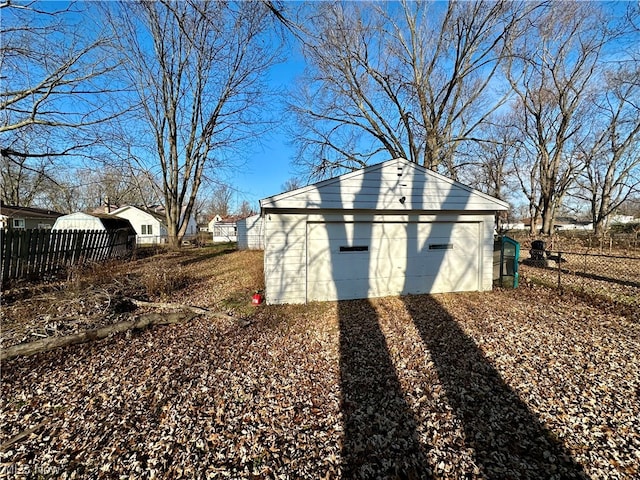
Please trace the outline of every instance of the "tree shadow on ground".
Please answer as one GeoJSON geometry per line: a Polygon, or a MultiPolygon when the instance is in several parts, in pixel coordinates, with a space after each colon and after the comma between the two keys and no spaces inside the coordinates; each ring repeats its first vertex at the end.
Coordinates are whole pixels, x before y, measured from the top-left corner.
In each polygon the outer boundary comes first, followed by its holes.
{"type": "Polygon", "coordinates": [[[211,252],[203,254],[201,250],[195,250],[196,254],[190,258],[182,261],[179,263],[183,266],[187,266],[206,261],[215,258],[219,256],[226,255],[237,251],[235,244],[225,244],[224,246],[216,247],[209,247],[214,249],[211,252]]]}
{"type": "MultiPolygon", "coordinates": [[[[592,280],[601,281],[617,284],[619,285],[637,288],[640,287],[640,282],[628,280],[613,278],[610,276],[587,273],[577,271],[573,271],[566,269],[562,269],[562,275],[576,275],[574,276],[592,280]]],[[[561,281],[562,283],[562,276],[561,281]]]]}
{"type": "Polygon", "coordinates": [[[342,477],[350,479],[424,479],[432,478],[426,460],[426,452],[418,438],[416,421],[406,400],[389,353],[384,335],[380,328],[376,311],[368,300],[339,301],[338,306],[340,326],[340,369],[344,428],[342,477]]]}
{"type": "Polygon", "coordinates": [[[558,440],[542,424],[517,395],[503,380],[498,372],[485,357],[474,342],[440,303],[430,295],[404,296],[404,303],[435,365],[439,378],[445,389],[448,402],[455,414],[463,424],[466,444],[474,450],[476,464],[480,469],[485,479],[576,479],[587,478],[585,472],[558,440]]]}

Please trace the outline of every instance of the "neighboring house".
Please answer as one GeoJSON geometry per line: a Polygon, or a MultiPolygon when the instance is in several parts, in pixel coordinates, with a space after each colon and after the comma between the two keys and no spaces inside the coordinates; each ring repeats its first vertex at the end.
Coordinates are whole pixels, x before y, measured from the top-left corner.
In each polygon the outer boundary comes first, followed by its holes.
{"type": "Polygon", "coordinates": [[[525,230],[526,228],[525,223],[521,221],[522,222],[506,222],[501,224],[500,229],[502,231],[525,230]]]}
{"type": "Polygon", "coordinates": [[[508,209],[508,204],[404,159],[394,159],[312,185],[261,200],[265,244],[264,265],[266,300],[269,304],[300,303],[317,300],[335,300],[425,293],[491,290],[493,277],[494,220],[496,212],[508,209]]]}
{"type": "MultiPolygon", "coordinates": [[[[582,230],[592,230],[593,228],[592,222],[586,221],[578,221],[577,219],[570,217],[556,217],[554,220],[554,230],[557,231],[582,230]]],[[[542,220],[537,218],[535,226],[535,231],[539,232],[542,227],[542,220]]],[[[530,217],[523,220],[525,229],[530,230],[531,221],[530,217]]]]}
{"type": "MultiPolygon", "coordinates": [[[[526,230],[530,230],[531,226],[532,220],[529,216],[528,218],[523,219],[523,222],[526,230]]],[[[540,218],[536,218],[535,223],[535,231],[539,231],[542,227],[542,221],[540,218]]]]}
{"type": "Polygon", "coordinates": [[[123,206],[112,212],[112,215],[129,220],[136,232],[137,243],[146,245],[167,243],[167,234],[166,219],[165,215],[152,210],[148,210],[142,207],[130,206],[123,206]]]}
{"type": "Polygon", "coordinates": [[[264,221],[261,215],[256,214],[237,221],[237,247],[239,250],[254,249],[260,250],[264,249],[264,221]]]}
{"type": "Polygon", "coordinates": [[[112,213],[119,208],[117,205],[111,204],[106,204],[108,205],[103,205],[96,208],[92,210],[87,212],[87,213],[92,214],[103,214],[101,213],[110,214],[112,213]]]}
{"type": "Polygon", "coordinates": [[[575,230],[577,225],[577,219],[570,217],[555,217],[553,225],[555,230],[560,231],[575,230]]]}
{"type": "Polygon", "coordinates": [[[580,221],[574,218],[570,217],[557,217],[554,221],[554,229],[557,231],[582,230],[592,230],[593,226],[592,222],[588,221],[580,221]]]}
{"type": "Polygon", "coordinates": [[[212,234],[214,243],[235,242],[237,241],[237,225],[238,217],[226,217],[224,218],[219,215],[215,215],[208,224],[209,230],[212,234]]]}
{"type": "Polygon", "coordinates": [[[11,206],[0,204],[0,229],[18,230],[39,229],[51,229],[57,218],[64,214],[49,210],[27,207],[11,206]]]}
{"type": "MultiPolygon", "coordinates": [[[[193,239],[197,236],[198,230],[198,226],[195,217],[190,217],[188,221],[184,236],[184,240],[189,240],[193,239]]],[[[148,208],[147,211],[152,211],[158,214],[162,215],[164,223],[166,227],[166,210],[164,206],[158,205],[153,205],[148,208]]],[[[180,221],[183,220],[186,209],[187,208],[183,206],[180,221]]]]}
{"type": "Polygon", "coordinates": [[[577,230],[593,230],[593,222],[589,221],[578,221],[575,226],[576,231],[577,230]]]}
{"type": "MultiPolygon", "coordinates": [[[[135,245],[136,237],[136,233],[129,220],[108,214],[96,213],[98,214],[89,214],[81,212],[77,212],[70,214],[61,216],[56,221],[51,232],[60,231],[91,231],[108,232],[106,237],[109,244],[100,246],[95,244],[89,249],[103,249],[107,248],[111,253],[108,255],[116,255],[125,254],[131,251],[135,245]]],[[[90,247],[93,242],[90,237],[85,236],[85,242],[81,249],[90,247]]],[[[103,240],[93,240],[98,242],[105,241],[104,236],[100,236],[103,240]]]]}
{"type": "Polygon", "coordinates": [[[609,220],[610,225],[611,224],[625,224],[634,223],[636,220],[634,216],[632,215],[612,215],[609,220]]]}
{"type": "Polygon", "coordinates": [[[222,217],[218,215],[214,215],[208,222],[207,227],[207,231],[211,233],[213,233],[214,225],[221,220],[222,217]]]}
{"type": "Polygon", "coordinates": [[[186,229],[184,238],[189,240],[193,239],[197,236],[198,232],[198,228],[197,223],[194,218],[190,218],[187,225],[187,229],[186,229]]]}

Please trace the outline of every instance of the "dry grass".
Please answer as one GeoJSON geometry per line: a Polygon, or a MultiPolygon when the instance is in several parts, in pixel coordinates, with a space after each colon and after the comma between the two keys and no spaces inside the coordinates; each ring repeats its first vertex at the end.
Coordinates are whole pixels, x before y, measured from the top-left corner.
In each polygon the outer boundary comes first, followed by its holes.
{"type": "MultiPolygon", "coordinates": [[[[115,284],[100,284],[114,299],[116,291],[150,297],[142,280],[151,272],[180,270],[190,285],[172,290],[170,301],[252,315],[253,323],[245,328],[221,318],[199,318],[188,324],[169,326],[3,363],[1,472],[10,478],[347,478],[541,478],[637,478],[640,474],[640,326],[617,312],[612,304],[597,304],[529,283],[517,290],[311,304],[306,306],[250,306],[251,294],[262,286],[262,252],[237,252],[219,247],[156,256],[126,265],[114,275],[115,284]]],[[[18,295],[12,308],[31,302],[32,314],[47,303],[35,301],[18,295]]],[[[76,298],[94,291],[88,286],[75,291],[76,298]]],[[[40,294],[55,296],[65,288],[40,294]]]]}
{"type": "Polygon", "coordinates": [[[117,322],[136,308],[127,299],[134,299],[148,301],[181,303],[226,312],[240,318],[254,313],[250,301],[254,290],[263,289],[261,252],[237,252],[230,243],[204,248],[185,248],[181,253],[158,250],[143,258],[125,263],[116,261],[76,268],[65,273],[62,278],[43,284],[26,284],[3,292],[1,317],[2,323],[0,343],[3,347],[51,335],[64,335],[117,322]]]}

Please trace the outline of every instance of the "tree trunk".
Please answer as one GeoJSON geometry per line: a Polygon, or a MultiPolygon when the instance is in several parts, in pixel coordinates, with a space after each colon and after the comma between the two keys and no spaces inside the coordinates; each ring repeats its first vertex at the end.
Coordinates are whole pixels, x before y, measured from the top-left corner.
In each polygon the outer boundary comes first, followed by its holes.
{"type": "Polygon", "coordinates": [[[534,236],[537,232],[537,221],[539,213],[539,210],[536,205],[532,202],[529,206],[530,224],[530,234],[534,236]]]}
{"type": "Polygon", "coordinates": [[[91,341],[103,339],[114,333],[118,333],[130,330],[137,330],[156,325],[164,325],[188,322],[199,314],[193,313],[186,313],[176,312],[174,313],[153,313],[142,315],[138,318],[133,320],[119,322],[115,324],[62,337],[50,337],[32,342],[15,345],[2,350],[0,354],[0,360],[4,361],[17,356],[26,356],[53,350],[57,348],[77,344],[86,343],[91,341]]]}
{"type": "Polygon", "coordinates": [[[169,214],[169,209],[167,209],[167,216],[166,214],[167,222],[168,244],[170,248],[175,249],[179,249],[181,246],[181,237],[179,237],[177,226],[178,220],[172,217],[174,216],[169,214]]]}
{"type": "Polygon", "coordinates": [[[553,228],[553,215],[551,210],[544,210],[542,217],[542,224],[541,233],[544,235],[551,235],[553,228]]]}
{"type": "Polygon", "coordinates": [[[594,233],[595,237],[599,237],[603,236],[606,230],[606,218],[601,216],[598,216],[593,223],[594,233]]]}
{"type": "Polygon", "coordinates": [[[551,235],[553,231],[555,212],[554,198],[553,200],[550,195],[548,196],[544,196],[542,202],[541,214],[542,220],[541,233],[544,235],[551,235]]]}

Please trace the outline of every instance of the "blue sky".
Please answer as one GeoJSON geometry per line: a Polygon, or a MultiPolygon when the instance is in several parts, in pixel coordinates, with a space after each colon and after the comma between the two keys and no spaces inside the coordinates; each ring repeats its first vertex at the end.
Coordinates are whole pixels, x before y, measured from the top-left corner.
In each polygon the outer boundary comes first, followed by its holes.
{"type": "MultiPolygon", "coordinates": [[[[295,151],[282,127],[287,124],[284,103],[288,96],[284,94],[274,97],[268,114],[279,120],[274,129],[251,142],[242,146],[242,151],[229,167],[218,172],[216,181],[226,183],[236,191],[231,208],[236,208],[246,199],[252,207],[257,208],[259,199],[282,192],[282,184],[295,175],[292,162],[295,151]]],[[[297,76],[301,74],[304,68],[304,61],[299,52],[299,46],[295,40],[290,39],[285,48],[286,57],[283,62],[271,68],[269,72],[269,84],[274,90],[289,91],[293,86],[297,76]]],[[[71,23],[76,23],[78,28],[83,28],[83,34],[90,36],[99,34],[103,26],[99,11],[94,9],[84,11],[80,8],[76,10],[72,7],[65,17],[71,23]]],[[[33,5],[40,11],[54,12],[64,11],[72,4],[67,0],[62,1],[42,1],[33,5]]],[[[29,15],[29,10],[17,10],[32,22],[41,20],[46,24],[52,17],[40,14],[29,15]]],[[[68,157],[67,165],[83,165],[82,158],[68,157]]],[[[70,114],[74,110],[74,106],[61,97],[60,102],[70,114]]],[[[206,201],[210,191],[204,184],[198,195],[206,201]]]]}
{"type": "MultiPolygon", "coordinates": [[[[287,125],[288,121],[284,103],[287,96],[281,99],[280,104],[272,105],[279,119],[279,127],[254,142],[239,159],[238,166],[234,165],[231,169],[222,174],[220,180],[230,185],[236,192],[232,208],[238,206],[243,200],[247,200],[253,208],[257,208],[260,199],[280,193],[285,182],[292,177],[297,176],[293,162],[296,151],[291,138],[284,132],[282,127],[287,125]]],[[[304,72],[304,60],[299,51],[299,46],[294,38],[288,42],[288,58],[282,63],[273,67],[269,73],[271,86],[278,90],[289,90],[294,87],[298,77],[304,72]]],[[[607,9],[616,9],[621,15],[626,7],[626,2],[603,2],[607,9]]],[[[513,194],[517,197],[521,197],[521,193],[516,190],[513,194]]],[[[307,178],[299,178],[304,183],[307,178]]]]}
{"type": "MultiPolygon", "coordinates": [[[[285,182],[296,174],[293,162],[296,149],[282,127],[290,123],[284,103],[288,97],[285,93],[279,101],[275,100],[270,107],[278,120],[278,127],[246,146],[232,166],[221,172],[218,181],[225,182],[236,191],[232,208],[236,208],[243,200],[247,200],[253,208],[257,208],[259,199],[280,193],[285,182]]],[[[288,58],[282,63],[273,67],[269,73],[271,86],[277,90],[291,90],[304,69],[304,61],[299,51],[299,44],[293,39],[288,42],[287,49],[288,58]]],[[[67,2],[41,2],[40,5],[53,9],[59,9],[65,6],[67,2]]],[[[627,5],[623,2],[607,2],[607,8],[623,10],[627,5]]],[[[200,195],[206,199],[208,189],[203,188],[200,195]]]]}
{"type": "MultiPolygon", "coordinates": [[[[245,199],[249,201],[252,207],[257,208],[260,199],[280,193],[285,182],[296,175],[295,168],[293,164],[295,149],[282,127],[287,125],[284,97],[279,104],[273,106],[277,116],[281,119],[271,132],[263,136],[261,140],[254,143],[252,151],[247,152],[246,158],[239,158],[247,162],[223,178],[237,192],[234,200],[238,205],[245,199]]],[[[297,78],[304,71],[304,60],[292,40],[288,59],[284,62],[273,67],[269,73],[270,83],[273,88],[279,90],[288,90],[292,88],[297,78]]]]}

